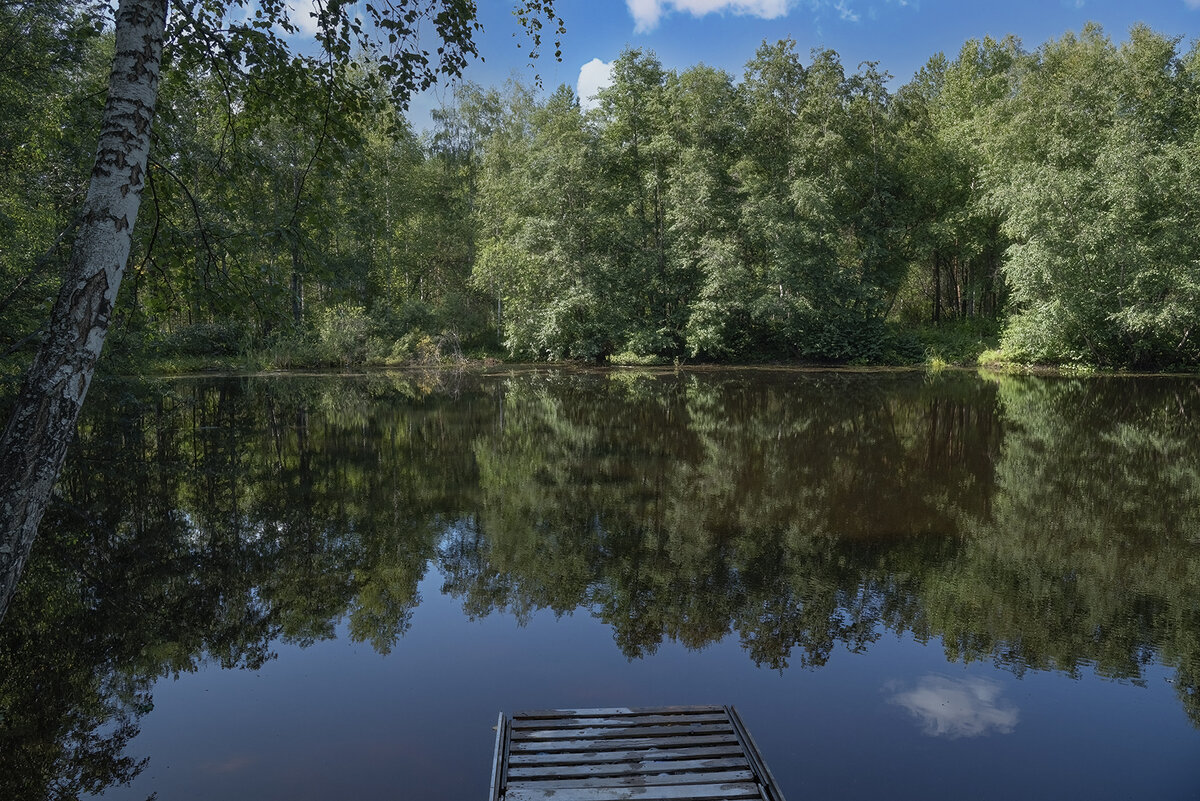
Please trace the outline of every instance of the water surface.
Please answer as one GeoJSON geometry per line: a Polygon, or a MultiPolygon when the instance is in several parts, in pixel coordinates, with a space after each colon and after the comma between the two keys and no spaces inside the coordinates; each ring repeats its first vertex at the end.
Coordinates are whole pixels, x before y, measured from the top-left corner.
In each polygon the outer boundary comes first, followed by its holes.
{"type": "Polygon", "coordinates": [[[755,370],[645,373],[530,370],[492,374],[245,378],[97,384],[20,595],[0,634],[0,797],[205,799],[472,798],[486,793],[496,712],[523,708],[735,703],[790,798],[1196,798],[1200,787],[1200,385],[1193,379],[980,378],[971,374],[755,370]]]}

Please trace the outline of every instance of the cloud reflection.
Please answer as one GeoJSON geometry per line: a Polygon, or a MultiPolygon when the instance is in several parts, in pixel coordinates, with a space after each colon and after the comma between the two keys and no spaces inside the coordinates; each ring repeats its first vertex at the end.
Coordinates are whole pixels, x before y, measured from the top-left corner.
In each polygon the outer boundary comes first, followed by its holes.
{"type": "Polygon", "coordinates": [[[1002,688],[998,683],[984,679],[957,679],[936,675],[929,675],[919,679],[914,687],[897,692],[888,700],[905,708],[921,722],[923,731],[926,735],[952,738],[975,737],[991,733],[1007,734],[1012,732],[1018,721],[1018,709],[1000,699],[1002,688]]]}

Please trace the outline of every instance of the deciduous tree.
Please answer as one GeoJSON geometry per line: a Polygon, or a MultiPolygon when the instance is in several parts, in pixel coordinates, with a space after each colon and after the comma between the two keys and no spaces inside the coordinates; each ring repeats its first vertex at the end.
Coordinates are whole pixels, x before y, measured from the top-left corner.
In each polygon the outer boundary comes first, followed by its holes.
{"type": "MultiPolygon", "coordinates": [[[[413,91],[429,87],[439,76],[456,76],[477,51],[473,35],[478,26],[474,0],[404,0],[365,5],[365,16],[343,3],[318,4],[314,17],[319,56],[292,55],[287,38],[298,26],[288,4],[274,0],[253,4],[237,0],[182,0],[168,12],[168,0],[120,0],[114,14],[114,52],[98,147],[66,275],[43,340],[0,440],[0,619],[6,610],[29,553],[102,349],[129,254],[146,179],[153,117],[161,78],[164,46],[170,40],[179,63],[210,63],[217,73],[230,80],[252,80],[255,76],[323,72],[361,48],[379,55],[379,76],[402,106],[413,91]],[[439,44],[434,55],[422,47],[417,37],[422,26],[432,29],[439,44]]],[[[538,47],[544,20],[550,19],[562,30],[561,19],[554,15],[553,0],[522,0],[516,4],[518,15],[538,47]]]]}

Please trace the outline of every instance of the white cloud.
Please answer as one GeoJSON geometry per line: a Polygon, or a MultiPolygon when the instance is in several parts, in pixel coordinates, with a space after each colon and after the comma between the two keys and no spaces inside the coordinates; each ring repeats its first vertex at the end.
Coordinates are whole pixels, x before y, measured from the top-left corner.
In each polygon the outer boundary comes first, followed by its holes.
{"type": "MultiPolygon", "coordinates": [[[[714,13],[727,13],[773,19],[787,15],[795,7],[808,7],[817,19],[834,15],[843,22],[858,23],[862,19],[861,0],[626,0],[627,7],[635,22],[635,33],[648,33],[657,27],[664,16],[674,12],[686,12],[697,18],[714,13]]],[[[918,11],[920,6],[918,0],[884,0],[887,4],[918,11]]],[[[875,19],[877,8],[873,5],[869,5],[866,12],[871,19],[875,19]]],[[[1191,7],[1200,9],[1200,0],[1183,0],[1191,7]]],[[[1063,2],[1084,2],[1084,0],[1063,0],[1063,2]]]]}
{"type": "Polygon", "coordinates": [[[921,722],[924,734],[951,738],[974,737],[992,732],[1011,733],[1018,721],[1018,710],[1001,699],[1001,688],[999,684],[983,679],[952,679],[944,676],[930,675],[921,678],[913,688],[896,693],[889,701],[903,707],[921,722]]]}
{"type": "Polygon", "coordinates": [[[317,0],[298,0],[298,2],[288,2],[289,15],[292,22],[298,29],[300,35],[312,37],[317,33],[317,19],[314,15],[318,12],[317,0]]]}
{"type": "Polygon", "coordinates": [[[635,32],[641,33],[648,32],[656,27],[663,11],[660,0],[626,0],[628,9],[635,21],[635,32]]]}
{"type": "Polygon", "coordinates": [[[1200,9],[1200,0],[1185,0],[1185,4],[1191,9],[1200,9]]]}
{"type": "Polygon", "coordinates": [[[606,63],[597,58],[594,58],[581,67],[577,83],[577,94],[580,99],[581,106],[585,111],[596,107],[598,103],[596,96],[600,90],[612,84],[613,80],[612,63],[606,63]]]}
{"type": "Polygon", "coordinates": [[[635,32],[644,33],[654,29],[664,14],[673,11],[688,12],[697,18],[716,12],[755,16],[766,19],[773,19],[786,14],[793,0],[626,0],[627,7],[635,22],[635,32]]]}

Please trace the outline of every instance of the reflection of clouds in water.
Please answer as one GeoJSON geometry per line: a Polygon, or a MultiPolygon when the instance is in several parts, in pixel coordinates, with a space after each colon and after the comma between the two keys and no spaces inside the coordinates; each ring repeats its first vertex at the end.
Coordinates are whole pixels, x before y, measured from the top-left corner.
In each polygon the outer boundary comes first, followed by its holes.
{"type": "Polygon", "coordinates": [[[1018,709],[1002,701],[1000,684],[984,679],[952,679],[944,676],[931,675],[920,678],[915,687],[899,691],[888,700],[905,708],[922,722],[924,733],[931,736],[943,736],[952,738],[973,737],[991,733],[1011,733],[1018,721],[1018,709]]]}

